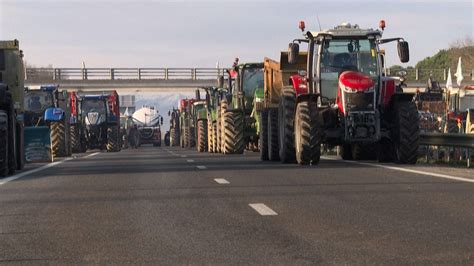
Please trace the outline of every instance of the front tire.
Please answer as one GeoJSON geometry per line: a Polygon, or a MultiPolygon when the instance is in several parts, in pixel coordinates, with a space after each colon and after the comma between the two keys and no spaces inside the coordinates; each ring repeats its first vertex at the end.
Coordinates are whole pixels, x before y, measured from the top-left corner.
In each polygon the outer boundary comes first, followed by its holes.
{"type": "Polygon", "coordinates": [[[303,101],[297,104],[295,119],[295,137],[296,159],[299,164],[304,165],[316,165],[319,163],[321,151],[320,152],[321,144],[321,135],[318,117],[318,111],[316,101],[303,101]]]}
{"type": "Polygon", "coordinates": [[[117,126],[112,126],[107,128],[107,144],[106,148],[108,152],[117,152],[120,150],[119,141],[119,131],[117,126]]]}
{"type": "Polygon", "coordinates": [[[208,143],[207,134],[207,127],[206,129],[207,121],[205,120],[199,120],[198,123],[197,127],[198,143],[197,148],[198,152],[205,152],[207,148],[208,143]]]}
{"type": "Polygon", "coordinates": [[[57,157],[63,157],[67,155],[66,146],[65,124],[65,123],[62,119],[61,121],[57,121],[51,122],[50,132],[51,136],[51,148],[53,160],[57,157]]]}
{"type": "Polygon", "coordinates": [[[244,123],[242,114],[238,112],[227,112],[223,114],[224,120],[223,134],[224,138],[224,147],[221,153],[228,154],[242,154],[244,150],[245,146],[244,139],[244,123]]]}
{"type": "Polygon", "coordinates": [[[418,113],[415,104],[412,102],[399,102],[395,104],[394,116],[393,141],[396,162],[402,164],[415,164],[417,160],[419,145],[419,137],[420,133],[418,113]]]}

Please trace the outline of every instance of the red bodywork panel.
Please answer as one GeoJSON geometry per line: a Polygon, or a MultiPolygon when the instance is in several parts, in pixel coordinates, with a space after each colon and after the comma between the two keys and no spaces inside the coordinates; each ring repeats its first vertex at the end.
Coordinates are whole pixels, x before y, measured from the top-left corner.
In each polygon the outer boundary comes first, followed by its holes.
{"type": "Polygon", "coordinates": [[[390,104],[391,98],[396,91],[395,80],[391,78],[384,77],[383,76],[382,81],[380,100],[381,104],[383,107],[387,107],[390,104]]]}
{"type": "Polygon", "coordinates": [[[296,74],[290,76],[290,84],[292,84],[294,89],[295,89],[296,95],[296,96],[307,93],[307,83],[306,78],[298,74],[296,74]]]}
{"type": "Polygon", "coordinates": [[[109,109],[112,113],[118,117],[120,117],[119,101],[119,97],[116,91],[113,91],[108,97],[108,101],[109,109]]]}
{"type": "Polygon", "coordinates": [[[345,113],[343,104],[342,99],[343,88],[349,89],[353,91],[353,93],[357,93],[365,91],[371,88],[375,85],[374,81],[368,76],[367,76],[362,73],[354,71],[344,71],[339,77],[339,81],[337,93],[336,102],[341,113],[345,113]]]}
{"type": "Polygon", "coordinates": [[[70,92],[69,95],[70,98],[71,114],[72,117],[77,117],[78,114],[77,109],[77,96],[76,92],[70,92]]]}
{"type": "Polygon", "coordinates": [[[192,105],[195,100],[193,99],[182,99],[180,100],[179,111],[182,112],[190,105],[192,105]]]}

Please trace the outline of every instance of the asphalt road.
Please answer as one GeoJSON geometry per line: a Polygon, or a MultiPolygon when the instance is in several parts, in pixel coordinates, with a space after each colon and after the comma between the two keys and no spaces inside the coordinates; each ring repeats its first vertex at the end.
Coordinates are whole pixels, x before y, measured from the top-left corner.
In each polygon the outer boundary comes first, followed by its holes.
{"type": "Polygon", "coordinates": [[[161,148],[145,147],[137,150],[125,150],[119,153],[93,153],[46,167],[17,179],[0,180],[0,264],[244,264],[358,264],[442,264],[474,264],[474,182],[473,170],[462,169],[450,170],[417,166],[399,169],[397,165],[356,164],[325,157],[317,168],[260,161],[255,153],[227,157],[176,148],[161,148]]]}

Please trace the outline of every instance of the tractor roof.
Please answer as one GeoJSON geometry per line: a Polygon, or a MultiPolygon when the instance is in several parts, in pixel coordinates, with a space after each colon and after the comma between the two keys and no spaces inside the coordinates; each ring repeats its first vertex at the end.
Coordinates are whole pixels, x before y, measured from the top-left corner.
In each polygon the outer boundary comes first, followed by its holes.
{"type": "Polygon", "coordinates": [[[251,63],[246,63],[240,64],[239,63],[238,68],[242,69],[243,68],[262,68],[264,67],[263,62],[255,62],[251,63]]]}
{"type": "Polygon", "coordinates": [[[311,32],[311,33],[314,37],[321,36],[330,36],[339,38],[340,37],[366,37],[370,36],[381,37],[383,33],[379,30],[369,29],[361,29],[357,24],[353,25],[349,23],[341,23],[343,24],[337,26],[332,29],[323,30],[318,32],[311,32]]]}

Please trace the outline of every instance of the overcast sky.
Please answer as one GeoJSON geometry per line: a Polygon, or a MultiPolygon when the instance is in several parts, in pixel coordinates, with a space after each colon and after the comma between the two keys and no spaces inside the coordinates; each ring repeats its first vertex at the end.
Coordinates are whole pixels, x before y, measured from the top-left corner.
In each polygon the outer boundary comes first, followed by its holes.
{"type": "MultiPolygon", "coordinates": [[[[174,1],[144,0],[126,1],[108,0],[80,1],[0,0],[0,39],[18,39],[29,63],[38,66],[51,64],[55,67],[80,67],[83,60],[87,67],[215,67],[217,61],[222,66],[230,66],[236,56],[242,61],[262,61],[265,56],[279,59],[279,51],[286,49],[291,40],[301,36],[297,26],[299,20],[306,20],[307,29],[315,30],[319,29],[316,17],[320,18],[322,28],[329,28],[346,21],[368,28],[377,28],[379,19],[385,19],[387,26],[383,37],[403,37],[410,43],[411,55],[410,65],[447,47],[455,40],[473,35],[473,0],[455,1],[388,1],[384,0],[372,1],[297,1],[293,0],[261,1],[174,1]]],[[[393,65],[398,63],[394,44],[387,44],[388,62],[393,65]]]]}

